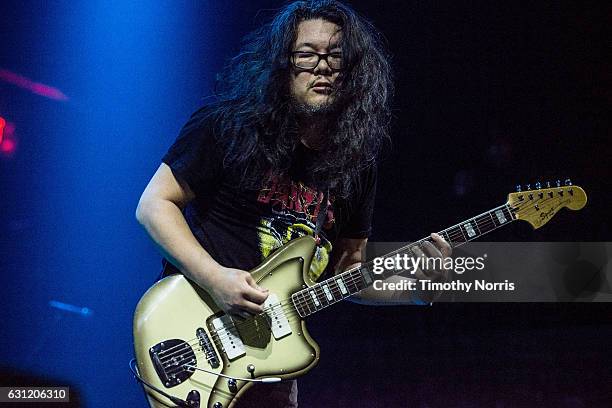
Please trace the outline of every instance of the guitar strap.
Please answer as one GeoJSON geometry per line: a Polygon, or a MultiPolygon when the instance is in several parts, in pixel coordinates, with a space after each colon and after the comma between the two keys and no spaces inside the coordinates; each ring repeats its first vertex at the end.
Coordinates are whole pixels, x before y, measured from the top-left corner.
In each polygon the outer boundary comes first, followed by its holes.
{"type": "Polygon", "coordinates": [[[314,233],[314,237],[318,246],[321,242],[321,238],[320,240],[319,234],[324,224],[327,217],[328,203],[329,191],[329,187],[324,192],[322,201],[320,205],[318,214],[317,215],[316,225],[314,233]]]}

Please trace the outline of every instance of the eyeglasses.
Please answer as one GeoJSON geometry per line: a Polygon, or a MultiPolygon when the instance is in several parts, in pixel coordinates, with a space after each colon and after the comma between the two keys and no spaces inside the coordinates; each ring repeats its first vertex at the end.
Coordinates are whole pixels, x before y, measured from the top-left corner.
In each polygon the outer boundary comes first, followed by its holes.
{"type": "Polygon", "coordinates": [[[291,52],[291,62],[296,68],[303,69],[315,69],[319,64],[321,59],[324,59],[329,67],[336,71],[344,69],[342,54],[337,52],[331,53],[321,53],[302,51],[291,52]]]}

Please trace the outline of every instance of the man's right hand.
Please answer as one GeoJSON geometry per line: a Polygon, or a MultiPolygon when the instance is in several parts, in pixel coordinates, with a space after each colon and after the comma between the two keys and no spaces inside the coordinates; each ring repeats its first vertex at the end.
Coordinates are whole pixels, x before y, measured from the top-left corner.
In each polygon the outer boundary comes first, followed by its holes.
{"type": "Polygon", "coordinates": [[[209,279],[207,288],[217,304],[225,313],[246,318],[263,312],[263,304],[268,296],[269,291],[258,286],[250,273],[237,269],[221,267],[209,279]]]}

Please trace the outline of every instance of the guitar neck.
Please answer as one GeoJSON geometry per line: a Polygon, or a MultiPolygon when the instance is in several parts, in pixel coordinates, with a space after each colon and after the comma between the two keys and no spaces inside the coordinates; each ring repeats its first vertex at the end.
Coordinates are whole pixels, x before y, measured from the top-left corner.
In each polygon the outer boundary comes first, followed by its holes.
{"type": "MultiPolygon", "coordinates": [[[[303,290],[294,293],[291,297],[293,303],[301,317],[305,317],[345,299],[372,285],[375,279],[383,279],[403,272],[403,270],[386,269],[381,273],[377,274],[373,273],[373,260],[355,268],[351,269],[303,290]]],[[[465,243],[476,239],[517,219],[508,203],[498,207],[438,232],[452,247],[457,247],[465,243]]],[[[426,237],[400,248],[381,257],[387,258],[406,254],[411,257],[418,256],[413,252],[413,248],[420,247],[424,241],[431,241],[431,237],[426,237]]]]}

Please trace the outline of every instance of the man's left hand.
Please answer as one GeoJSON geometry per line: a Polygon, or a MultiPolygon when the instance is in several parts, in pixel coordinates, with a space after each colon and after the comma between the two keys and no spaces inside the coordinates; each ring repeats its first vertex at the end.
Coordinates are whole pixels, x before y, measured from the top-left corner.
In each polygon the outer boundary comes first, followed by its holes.
{"type": "MultiPolygon", "coordinates": [[[[431,235],[433,242],[426,241],[422,244],[423,250],[419,247],[415,247],[413,251],[418,257],[423,256],[431,258],[440,258],[442,266],[444,265],[444,260],[451,255],[452,249],[449,243],[444,240],[441,236],[433,232],[431,235]]],[[[427,268],[419,268],[415,273],[415,277],[420,280],[429,280],[433,282],[448,282],[450,279],[450,271],[443,268],[439,269],[427,268]]],[[[441,293],[440,291],[422,291],[420,296],[422,301],[430,303],[439,297],[441,293]]]]}

